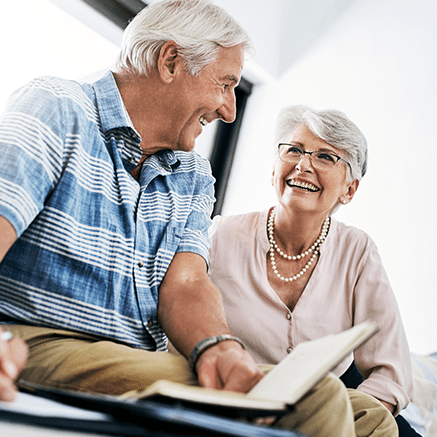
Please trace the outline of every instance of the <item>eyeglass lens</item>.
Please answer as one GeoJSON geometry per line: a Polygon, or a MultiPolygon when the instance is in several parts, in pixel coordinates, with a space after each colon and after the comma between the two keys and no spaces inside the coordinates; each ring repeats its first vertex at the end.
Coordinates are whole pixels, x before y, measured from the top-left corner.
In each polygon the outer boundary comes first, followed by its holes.
{"type": "Polygon", "coordinates": [[[304,155],[308,155],[311,160],[314,167],[322,169],[328,169],[334,167],[339,159],[337,156],[328,152],[320,151],[310,152],[306,152],[302,149],[300,147],[286,144],[281,144],[279,147],[279,155],[280,159],[286,162],[293,163],[297,163],[304,155]]]}

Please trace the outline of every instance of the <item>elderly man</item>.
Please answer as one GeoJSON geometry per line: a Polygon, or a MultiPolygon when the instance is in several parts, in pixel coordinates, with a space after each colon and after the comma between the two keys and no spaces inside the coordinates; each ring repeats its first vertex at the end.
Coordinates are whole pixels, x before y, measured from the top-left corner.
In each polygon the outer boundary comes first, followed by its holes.
{"type": "MultiPolygon", "coordinates": [[[[0,124],[0,321],[4,329],[25,340],[29,348],[29,359],[19,379],[57,388],[113,394],[144,388],[159,378],[242,392],[248,390],[264,375],[226,325],[220,294],[207,277],[208,242],[207,235],[213,201],[213,180],[208,162],[194,152],[195,140],[205,125],[217,119],[231,123],[235,117],[235,89],[241,77],[245,54],[252,46],[245,32],[225,11],[204,0],[162,0],[144,9],[127,27],[116,67],[92,85],[48,77],[35,80],[12,95],[0,124]],[[191,361],[167,352],[167,337],[184,356],[191,361]]],[[[315,436],[395,435],[394,426],[383,407],[359,396],[351,400],[339,381],[330,375],[279,424],[315,436]]]]}

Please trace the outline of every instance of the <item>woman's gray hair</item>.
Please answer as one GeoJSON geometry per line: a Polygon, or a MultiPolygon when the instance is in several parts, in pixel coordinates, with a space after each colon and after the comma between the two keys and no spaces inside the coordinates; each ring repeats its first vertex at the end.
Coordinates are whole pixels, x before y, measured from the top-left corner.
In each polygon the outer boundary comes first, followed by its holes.
{"type": "Polygon", "coordinates": [[[318,111],[303,105],[284,107],[280,112],[277,119],[276,138],[276,143],[284,142],[288,142],[291,134],[299,125],[304,124],[315,135],[332,146],[345,152],[345,160],[349,162],[351,166],[351,170],[348,175],[354,180],[360,180],[365,175],[367,168],[367,142],[365,137],[358,127],[341,111],[330,109],[318,111]]]}
{"type": "Polygon", "coordinates": [[[147,76],[156,65],[157,58],[160,50],[165,43],[172,40],[178,45],[180,54],[184,60],[187,72],[191,75],[197,75],[205,67],[214,61],[221,47],[230,47],[241,45],[247,54],[253,54],[254,49],[251,40],[243,28],[223,9],[212,4],[211,0],[161,0],[146,7],[133,19],[127,27],[124,34],[121,49],[116,62],[116,69],[126,70],[132,74],[147,76]]]}

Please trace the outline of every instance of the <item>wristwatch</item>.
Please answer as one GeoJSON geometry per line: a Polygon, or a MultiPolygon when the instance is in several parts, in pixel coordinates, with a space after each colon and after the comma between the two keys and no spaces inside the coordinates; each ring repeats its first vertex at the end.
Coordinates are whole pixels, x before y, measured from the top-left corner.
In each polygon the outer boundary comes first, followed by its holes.
{"type": "Polygon", "coordinates": [[[190,355],[188,361],[190,366],[194,373],[197,373],[195,367],[197,362],[200,357],[200,355],[208,349],[223,341],[236,341],[241,345],[244,350],[245,348],[244,343],[237,337],[227,334],[223,334],[225,335],[215,336],[209,337],[197,343],[190,355]]]}

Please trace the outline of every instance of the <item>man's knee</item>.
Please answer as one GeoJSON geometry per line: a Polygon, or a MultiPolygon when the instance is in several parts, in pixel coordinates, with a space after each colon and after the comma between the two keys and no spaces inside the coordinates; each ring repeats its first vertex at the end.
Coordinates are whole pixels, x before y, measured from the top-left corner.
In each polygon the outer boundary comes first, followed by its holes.
{"type": "Polygon", "coordinates": [[[122,344],[103,340],[98,337],[62,330],[14,325],[9,328],[17,335],[25,339],[30,348],[30,356],[25,368],[20,375],[21,380],[48,387],[97,392],[116,395],[135,389],[143,389],[160,378],[188,384],[196,384],[196,379],[187,362],[183,357],[164,352],[156,352],[133,348],[122,344]]]}
{"type": "Polygon", "coordinates": [[[322,402],[326,402],[330,401],[335,403],[339,402],[344,403],[348,403],[348,394],[347,390],[341,380],[333,374],[329,373],[316,387],[318,390],[318,397],[322,402]]]}

